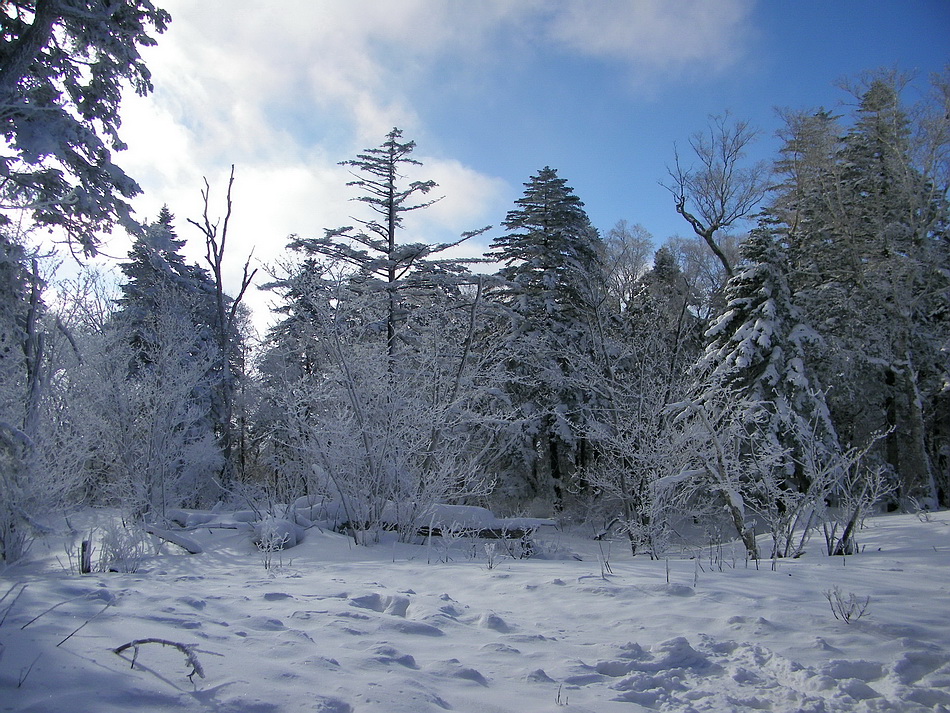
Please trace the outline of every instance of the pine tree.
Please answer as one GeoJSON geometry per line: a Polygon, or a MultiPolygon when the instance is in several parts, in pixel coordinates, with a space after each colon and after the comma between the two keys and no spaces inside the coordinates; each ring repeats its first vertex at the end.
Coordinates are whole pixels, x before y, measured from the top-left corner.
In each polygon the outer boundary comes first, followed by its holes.
{"type": "Polygon", "coordinates": [[[936,495],[934,463],[938,453],[939,409],[942,375],[947,373],[947,356],[941,349],[947,338],[946,320],[938,316],[946,311],[948,253],[946,187],[918,157],[932,150],[920,141],[927,138],[900,102],[901,77],[876,75],[857,93],[860,102],[850,129],[844,133],[828,112],[792,117],[780,168],[786,177],[775,203],[776,214],[783,219],[793,265],[793,287],[810,321],[824,338],[824,347],[810,359],[830,386],[829,402],[840,436],[855,445],[871,442],[879,432],[889,434],[874,456],[892,469],[902,502],[914,498],[933,499],[936,495]]]}
{"type": "Polygon", "coordinates": [[[505,264],[498,273],[504,285],[494,292],[494,298],[509,309],[512,320],[508,339],[507,390],[520,415],[524,441],[522,455],[532,475],[534,494],[552,498],[555,508],[561,508],[569,481],[589,456],[589,446],[584,435],[593,393],[579,377],[578,358],[588,363],[592,358],[591,328],[595,312],[604,297],[606,279],[601,260],[605,252],[597,231],[593,228],[579,198],[555,170],[545,166],[525,186],[524,196],[516,201],[516,208],[508,213],[504,225],[509,232],[493,240],[489,256],[505,264]]]}
{"type": "Polygon", "coordinates": [[[820,383],[808,366],[808,353],[820,340],[816,332],[805,323],[803,313],[794,302],[789,280],[789,264],[777,235],[769,221],[763,220],[742,245],[742,268],[728,283],[726,293],[728,301],[725,311],[707,332],[708,344],[700,368],[707,372],[708,389],[730,393],[766,415],[750,414],[751,438],[775,445],[783,455],[778,464],[777,480],[784,487],[807,492],[817,475],[805,455],[818,445],[832,456],[838,449],[837,438],[820,383]]]}
{"type": "MultiPolygon", "coordinates": [[[[148,0],[104,3],[87,0],[19,0],[5,4],[0,16],[0,125],[8,151],[0,160],[2,204],[28,208],[36,225],[58,226],[86,252],[95,253],[99,232],[117,224],[137,232],[128,201],[141,191],[137,184],[112,162],[112,151],[125,148],[118,135],[122,89],[126,83],[142,96],[151,91],[150,74],[138,50],[156,43],[150,32],[163,33],[172,18],[148,0]]],[[[0,225],[9,221],[0,213],[0,225]]]]}

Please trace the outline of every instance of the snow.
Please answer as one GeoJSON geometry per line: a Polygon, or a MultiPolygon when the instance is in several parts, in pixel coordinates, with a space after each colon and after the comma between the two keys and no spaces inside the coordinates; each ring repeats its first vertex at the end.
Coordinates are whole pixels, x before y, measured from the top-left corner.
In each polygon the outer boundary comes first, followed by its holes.
{"type": "Polygon", "coordinates": [[[487,558],[481,543],[404,545],[391,542],[359,548],[344,536],[310,527],[297,547],[272,556],[267,570],[247,528],[197,527],[186,532],[204,551],[191,556],[167,542],[134,573],[69,573],[62,543],[50,538],[34,545],[31,562],[4,570],[0,582],[0,711],[99,713],[138,711],[215,711],[219,713],[424,713],[450,710],[483,713],[714,711],[910,712],[950,710],[950,512],[919,519],[907,514],[872,518],[860,538],[865,552],[845,559],[824,557],[816,540],[800,559],[753,564],[721,547],[691,550],[664,562],[630,558],[622,543],[597,543],[565,533],[547,534],[537,548],[552,557],[529,559],[487,558]],[[865,615],[849,624],[834,618],[825,593],[835,588],[871,599],[865,615]],[[112,650],[145,638],[172,643],[145,642],[117,654],[112,650]]]}

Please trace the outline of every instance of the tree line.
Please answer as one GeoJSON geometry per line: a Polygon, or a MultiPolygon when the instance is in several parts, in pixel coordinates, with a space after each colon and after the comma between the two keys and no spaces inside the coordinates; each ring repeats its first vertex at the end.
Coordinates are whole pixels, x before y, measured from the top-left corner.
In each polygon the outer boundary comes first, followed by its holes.
{"type": "Polygon", "coordinates": [[[102,133],[119,149],[117,105],[88,101],[128,80],[148,92],[148,75],[136,51],[168,22],[150,3],[129,3],[102,13],[50,16],[48,27],[73,34],[85,58],[100,58],[92,74],[78,75],[53,43],[21,58],[33,30],[44,27],[40,2],[4,16],[4,67],[21,66],[20,77],[0,76],[5,133],[13,158],[4,158],[0,234],[0,558],[18,560],[52,511],[81,504],[119,506],[131,518],[162,520],[169,509],[240,500],[273,505],[304,495],[338,502],[361,543],[391,527],[410,540],[434,503],[466,503],[587,523],[597,532],[623,532],[633,552],[658,557],[697,527],[742,540],[750,557],[798,555],[809,532],[822,532],[828,554],[852,554],[860,521],[872,507],[933,508],[950,505],[950,243],[947,207],[950,88],[946,75],[934,77],[928,97],[908,104],[903,75],[870,73],[848,87],[856,103],[842,115],[824,109],[784,113],[779,154],[768,166],[747,161],[755,130],[727,114],[715,117],[674,158],[665,184],[692,237],[671,239],[656,250],[644,228],[622,221],[601,235],[565,178],[546,166],[529,178],[485,255],[458,257],[483,227],[436,245],[406,233],[405,217],[437,201],[435,182],[405,179],[416,146],[398,129],[345,163],[361,215],[318,236],[290,236],[285,255],[256,285],[274,296],[275,325],[254,340],[242,299],[257,277],[247,260],[239,290],[228,296],[223,283],[234,174],[228,184],[222,218],[214,218],[210,186],[203,187],[204,215],[186,224],[207,249],[202,264],[186,262],[176,219],[167,207],[147,226],[131,222],[126,201],[138,188],[113,163],[102,133]],[[97,231],[114,222],[128,227],[134,239],[114,291],[102,274],[54,284],[29,235],[41,226],[60,226],[74,247],[94,255],[97,231]],[[760,552],[756,534],[771,534],[771,552],[760,552]]]}

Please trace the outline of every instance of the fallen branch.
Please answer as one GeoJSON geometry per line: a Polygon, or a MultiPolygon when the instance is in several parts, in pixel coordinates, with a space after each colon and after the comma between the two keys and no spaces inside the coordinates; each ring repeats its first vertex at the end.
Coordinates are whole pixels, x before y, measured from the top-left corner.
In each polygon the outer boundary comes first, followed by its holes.
{"type": "Polygon", "coordinates": [[[190,554],[201,554],[204,550],[196,541],[192,539],[174,532],[158,528],[153,525],[146,525],[144,529],[146,532],[178,546],[185,550],[190,554]]]}
{"type": "Polygon", "coordinates": [[[147,638],[131,641],[112,650],[115,654],[120,655],[124,651],[130,648],[134,649],[131,665],[133,669],[138,655],[140,646],[146,644],[152,643],[175,648],[182,652],[185,656],[187,665],[192,666],[192,671],[188,675],[189,680],[193,682],[193,676],[197,674],[201,678],[206,678],[203,669],[196,655],[195,650],[196,644],[189,645],[158,638],[147,638]]]}

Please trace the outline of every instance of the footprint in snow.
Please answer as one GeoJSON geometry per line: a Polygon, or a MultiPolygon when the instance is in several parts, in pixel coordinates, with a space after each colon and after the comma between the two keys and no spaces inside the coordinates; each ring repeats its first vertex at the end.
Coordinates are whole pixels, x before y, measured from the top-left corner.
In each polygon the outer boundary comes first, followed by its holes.
{"type": "Polygon", "coordinates": [[[336,698],[331,698],[319,697],[313,702],[315,713],[353,713],[353,707],[348,703],[336,698]]]}
{"type": "Polygon", "coordinates": [[[525,675],[526,680],[530,682],[543,683],[555,683],[554,679],[547,675],[543,669],[537,669],[525,675]]]}
{"type": "Polygon", "coordinates": [[[484,687],[489,687],[488,680],[477,670],[473,668],[463,666],[458,659],[450,659],[433,665],[430,670],[439,675],[470,681],[484,687]]]}
{"type": "Polygon", "coordinates": [[[922,679],[935,672],[942,674],[941,678],[950,680],[950,657],[945,653],[938,651],[906,651],[889,667],[891,672],[901,684],[908,685],[918,683],[922,679]]]}
{"type": "Polygon", "coordinates": [[[865,682],[875,681],[883,676],[883,668],[881,664],[869,661],[859,660],[831,660],[819,669],[819,673],[835,679],[858,679],[865,682]]]}
{"type": "Polygon", "coordinates": [[[371,649],[372,657],[376,662],[387,664],[395,663],[410,669],[419,669],[414,657],[408,654],[403,654],[393,647],[385,644],[379,644],[371,649]]]}
{"type": "Polygon", "coordinates": [[[375,593],[349,598],[350,605],[357,607],[404,618],[407,613],[410,601],[408,597],[399,595],[393,596],[388,595],[384,596],[377,593],[375,593]]]}
{"type": "Polygon", "coordinates": [[[394,621],[386,622],[383,627],[404,634],[421,636],[440,637],[445,634],[442,630],[432,625],[421,622],[411,621],[396,620],[394,621]]]}
{"type": "Polygon", "coordinates": [[[145,620],[188,630],[199,629],[203,626],[201,622],[178,617],[146,616],[145,620]]]}
{"type": "Polygon", "coordinates": [[[177,598],[176,601],[186,605],[196,610],[203,610],[206,606],[207,602],[205,600],[191,596],[183,596],[177,598]]]}

